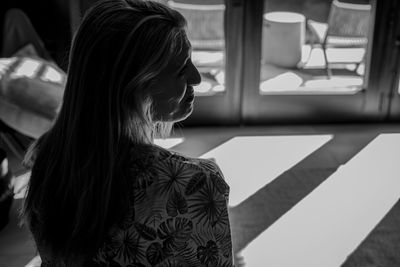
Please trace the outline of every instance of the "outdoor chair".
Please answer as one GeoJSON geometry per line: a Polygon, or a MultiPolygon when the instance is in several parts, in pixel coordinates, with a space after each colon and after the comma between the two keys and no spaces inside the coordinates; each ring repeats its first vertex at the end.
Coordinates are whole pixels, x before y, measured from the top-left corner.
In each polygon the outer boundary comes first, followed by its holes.
{"type": "MultiPolygon", "coordinates": [[[[313,36],[312,47],[313,49],[315,45],[321,46],[323,51],[327,76],[330,78],[332,73],[329,65],[334,63],[328,61],[326,48],[364,48],[366,52],[368,40],[368,29],[369,31],[371,5],[367,4],[359,4],[345,3],[333,0],[330,10],[327,23],[316,22],[312,20],[308,20],[307,24],[313,36]]],[[[365,52],[361,61],[355,62],[356,66],[355,71],[365,59],[365,52]]]]}
{"type": "Polygon", "coordinates": [[[11,57],[13,58],[0,59],[0,142],[3,142],[19,159],[23,159],[23,154],[27,147],[19,137],[21,135],[33,140],[38,138],[51,127],[59,111],[62,101],[66,79],[65,73],[53,63],[39,58],[27,57],[11,57]]]}
{"type": "Polygon", "coordinates": [[[192,4],[182,3],[175,1],[167,1],[168,6],[180,12],[187,19],[187,34],[192,46],[193,52],[192,60],[202,73],[210,71],[211,69],[222,68],[224,63],[225,36],[224,35],[224,20],[225,4],[192,4]]]}

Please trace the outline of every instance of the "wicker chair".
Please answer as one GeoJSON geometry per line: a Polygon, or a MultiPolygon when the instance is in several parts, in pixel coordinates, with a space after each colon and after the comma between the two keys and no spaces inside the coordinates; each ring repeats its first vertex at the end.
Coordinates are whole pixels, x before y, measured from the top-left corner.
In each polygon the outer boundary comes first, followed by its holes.
{"type": "Polygon", "coordinates": [[[168,1],[168,5],[172,8],[180,12],[187,20],[188,25],[187,33],[192,45],[193,49],[204,50],[224,50],[224,31],[223,27],[224,23],[224,17],[225,5],[221,4],[206,5],[200,4],[189,4],[172,1],[168,1]]]}
{"type": "MultiPolygon", "coordinates": [[[[311,20],[308,20],[308,26],[311,32],[314,36],[313,40],[317,42],[312,43],[312,47],[319,45],[322,47],[324,56],[326,73],[329,78],[332,74],[327,57],[326,49],[331,47],[340,48],[366,48],[368,41],[368,33],[370,21],[371,5],[367,4],[353,4],[340,2],[337,0],[333,0],[328,18],[327,23],[322,23],[311,20]]],[[[362,61],[356,62],[356,71],[365,58],[365,52],[362,61]]]]}

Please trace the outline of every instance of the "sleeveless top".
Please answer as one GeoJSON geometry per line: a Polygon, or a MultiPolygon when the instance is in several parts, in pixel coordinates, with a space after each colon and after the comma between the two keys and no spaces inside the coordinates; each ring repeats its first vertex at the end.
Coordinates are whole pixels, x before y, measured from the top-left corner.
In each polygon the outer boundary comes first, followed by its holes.
{"type": "MultiPolygon", "coordinates": [[[[149,147],[143,147],[147,150],[140,153],[138,146],[130,153],[129,172],[132,177],[133,194],[130,208],[122,220],[111,229],[97,253],[90,261],[83,266],[125,266],[192,267],[200,266],[227,267],[233,266],[231,234],[227,207],[228,203],[229,187],[224,180],[221,170],[212,160],[191,158],[169,151],[157,146],[151,146],[152,153],[148,153],[149,147]]],[[[51,263],[43,260],[43,266],[51,266],[51,263]]]]}

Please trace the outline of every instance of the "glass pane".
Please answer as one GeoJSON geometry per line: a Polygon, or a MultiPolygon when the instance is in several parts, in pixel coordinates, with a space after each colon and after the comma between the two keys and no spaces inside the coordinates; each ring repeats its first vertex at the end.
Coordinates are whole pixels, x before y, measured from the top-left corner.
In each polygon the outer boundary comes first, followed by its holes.
{"type": "Polygon", "coordinates": [[[202,77],[202,83],[194,88],[197,95],[211,95],[225,92],[225,54],[224,19],[225,5],[223,0],[178,0],[174,1],[168,0],[159,0],[159,2],[163,2],[170,7],[180,12],[187,19],[187,34],[193,49],[192,56],[192,60],[194,64],[198,69],[202,77]]]}
{"type": "Polygon", "coordinates": [[[262,33],[262,50],[260,84],[260,94],[354,94],[363,88],[365,81],[364,77],[367,45],[369,37],[371,6],[369,0],[343,0],[339,1],[335,0],[265,0],[262,33]]]}

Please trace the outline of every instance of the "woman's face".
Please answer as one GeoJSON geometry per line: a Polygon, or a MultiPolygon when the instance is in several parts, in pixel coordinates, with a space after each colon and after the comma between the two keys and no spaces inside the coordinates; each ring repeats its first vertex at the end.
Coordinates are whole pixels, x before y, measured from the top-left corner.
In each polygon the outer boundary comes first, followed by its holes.
{"type": "Polygon", "coordinates": [[[156,83],[151,88],[154,111],[154,116],[153,120],[158,121],[162,121],[177,122],[185,119],[193,112],[194,91],[193,86],[198,85],[201,81],[201,77],[197,69],[193,64],[191,60],[191,48],[187,45],[178,57],[172,60],[161,72],[156,83]]]}

